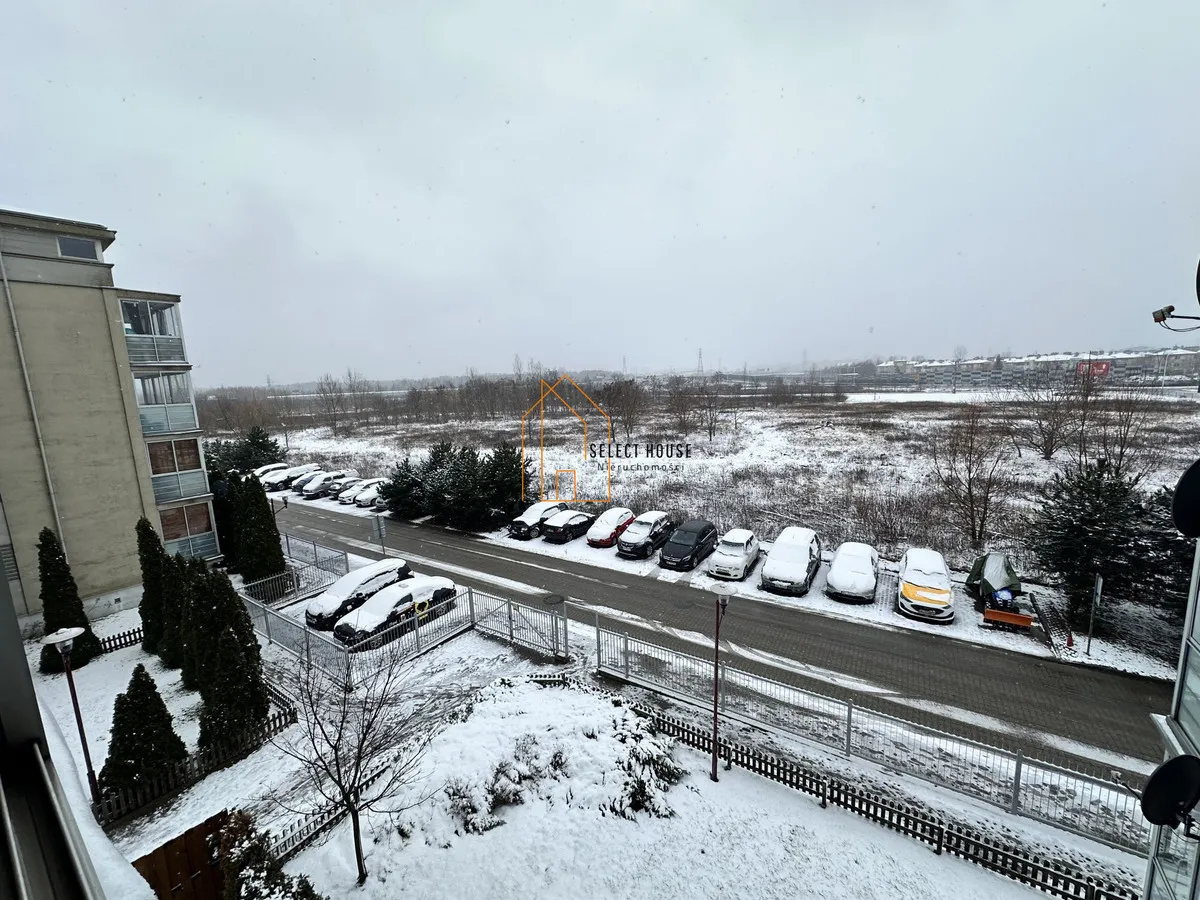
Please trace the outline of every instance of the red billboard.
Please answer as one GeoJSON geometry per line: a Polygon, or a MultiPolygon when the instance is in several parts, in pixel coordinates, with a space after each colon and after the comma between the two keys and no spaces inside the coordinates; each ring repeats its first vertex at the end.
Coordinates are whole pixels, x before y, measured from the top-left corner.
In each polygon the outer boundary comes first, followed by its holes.
{"type": "Polygon", "coordinates": [[[1081,362],[1077,363],[1077,376],[1105,377],[1110,373],[1111,363],[1108,361],[1093,361],[1091,362],[1081,362]]]}

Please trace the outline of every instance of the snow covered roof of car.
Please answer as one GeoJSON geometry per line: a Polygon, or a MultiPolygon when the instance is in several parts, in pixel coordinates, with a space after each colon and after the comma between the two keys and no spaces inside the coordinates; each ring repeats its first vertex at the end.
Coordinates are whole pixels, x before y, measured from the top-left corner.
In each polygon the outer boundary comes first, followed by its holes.
{"type": "Polygon", "coordinates": [[[947,573],[948,569],[942,555],[936,551],[925,548],[913,548],[906,553],[907,567],[932,574],[937,573],[947,573]]]}
{"type": "Polygon", "coordinates": [[[751,540],[754,536],[752,530],[741,528],[735,528],[730,530],[722,536],[721,540],[735,543],[744,544],[751,540]]]}
{"type": "Polygon", "coordinates": [[[586,516],[586,514],[576,510],[565,510],[557,513],[546,521],[546,526],[561,526],[569,523],[576,519],[576,517],[586,516]]]}
{"type": "Polygon", "coordinates": [[[798,526],[788,526],[781,531],[773,544],[799,544],[806,545],[816,538],[815,531],[809,528],[798,526]]]}
{"type": "Polygon", "coordinates": [[[639,522],[651,524],[667,516],[667,512],[659,510],[651,510],[643,513],[636,518],[634,522],[639,522]]]}

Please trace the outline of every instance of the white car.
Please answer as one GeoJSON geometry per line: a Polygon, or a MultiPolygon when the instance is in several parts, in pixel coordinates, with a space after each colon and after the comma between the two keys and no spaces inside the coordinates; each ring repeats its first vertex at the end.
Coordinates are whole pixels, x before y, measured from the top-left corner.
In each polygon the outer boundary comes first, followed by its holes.
{"type": "Polygon", "coordinates": [[[857,542],[844,542],[836,550],[827,573],[825,593],[834,598],[863,601],[873,601],[875,596],[879,559],[876,550],[869,545],[857,542]]]}
{"type": "Polygon", "coordinates": [[[708,563],[708,573],[715,577],[741,580],[747,576],[757,561],[760,551],[759,541],[752,531],[745,529],[730,529],[719,541],[708,563]]]}
{"type": "Polygon", "coordinates": [[[438,576],[416,576],[382,589],[359,607],[338,621],[334,628],[334,638],[354,649],[373,649],[412,630],[421,622],[441,615],[455,607],[458,588],[450,579],[438,576]],[[372,641],[372,637],[388,631],[392,633],[372,641]]]}
{"type": "Polygon", "coordinates": [[[897,607],[900,613],[908,617],[944,623],[954,621],[954,607],[949,570],[941,554],[927,548],[912,548],[901,558],[899,570],[899,583],[897,593],[897,607]]]}
{"type": "Polygon", "coordinates": [[[269,473],[260,480],[266,490],[279,490],[290,486],[297,478],[320,469],[320,464],[303,464],[279,470],[269,473]]]}
{"type": "Polygon", "coordinates": [[[511,521],[508,526],[508,532],[510,537],[521,539],[530,539],[538,537],[541,533],[544,523],[553,516],[566,510],[567,506],[564,502],[542,501],[532,505],[523,513],[511,521]]]}
{"type": "Polygon", "coordinates": [[[382,478],[379,482],[357,493],[354,501],[356,505],[361,508],[369,508],[373,506],[375,501],[379,495],[379,490],[385,482],[382,478]]]}
{"type": "Polygon", "coordinates": [[[337,621],[355,609],[380,590],[399,581],[414,578],[413,573],[404,559],[389,558],[355,569],[337,580],[309,603],[305,611],[305,621],[309,627],[318,630],[331,630],[337,621]]]}
{"type": "Polygon", "coordinates": [[[371,489],[383,483],[384,479],[380,478],[373,478],[362,481],[339,494],[337,498],[340,503],[348,505],[355,502],[359,494],[363,492],[371,489]]]}
{"type": "Polygon", "coordinates": [[[307,484],[323,475],[327,474],[325,470],[319,468],[315,470],[301,475],[292,481],[290,487],[292,491],[298,494],[302,493],[304,488],[307,484]]]}
{"type": "Polygon", "coordinates": [[[760,588],[771,591],[799,595],[807,593],[820,568],[822,551],[821,542],[813,530],[795,526],[790,526],[783,529],[772,545],[760,572],[760,588]]]}
{"type": "Polygon", "coordinates": [[[261,480],[265,476],[270,473],[280,471],[289,468],[288,463],[272,463],[257,468],[252,471],[253,475],[261,480]]]}

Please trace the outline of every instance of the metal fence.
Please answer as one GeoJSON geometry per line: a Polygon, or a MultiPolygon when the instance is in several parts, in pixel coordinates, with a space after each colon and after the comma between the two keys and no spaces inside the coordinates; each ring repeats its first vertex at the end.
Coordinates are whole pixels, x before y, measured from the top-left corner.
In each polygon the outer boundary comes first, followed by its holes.
{"type": "Polygon", "coordinates": [[[274,609],[272,605],[248,594],[248,585],[239,592],[256,631],[270,644],[277,645],[298,659],[348,683],[376,668],[385,655],[390,660],[398,651],[402,658],[412,658],[471,629],[558,659],[568,658],[567,621],[564,612],[547,608],[537,608],[467,588],[441,603],[432,605],[412,619],[400,623],[352,647],[342,644],[326,632],[310,629],[300,620],[274,609]]]}
{"type": "MultiPolygon", "coordinates": [[[[720,706],[725,717],[756,725],[764,725],[982,800],[1017,815],[1032,818],[1104,843],[1143,854],[1148,852],[1150,831],[1136,798],[1121,786],[908,721],[774,681],[722,664],[719,670],[720,706]]],[[[597,627],[596,646],[599,671],[693,703],[712,703],[713,660],[696,657],[597,627]]]]}
{"type": "Polygon", "coordinates": [[[294,536],[286,533],[279,534],[285,555],[290,559],[300,563],[308,564],[334,574],[338,577],[349,572],[348,554],[344,551],[326,547],[310,540],[294,536]]]}
{"type": "Polygon", "coordinates": [[[303,599],[313,596],[332,584],[345,574],[312,564],[289,562],[285,571],[273,576],[243,585],[242,592],[246,595],[269,606],[276,607],[285,606],[303,599]]]}

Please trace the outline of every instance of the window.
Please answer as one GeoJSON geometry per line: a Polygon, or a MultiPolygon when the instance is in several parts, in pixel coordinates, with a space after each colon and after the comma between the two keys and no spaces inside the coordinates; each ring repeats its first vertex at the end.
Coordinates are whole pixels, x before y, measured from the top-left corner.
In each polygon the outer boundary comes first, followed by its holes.
{"type": "Polygon", "coordinates": [[[167,404],[190,404],[192,400],[190,377],[185,373],[172,374],[134,375],[138,406],[167,404]]]}
{"type": "Polygon", "coordinates": [[[148,445],[152,474],[156,475],[197,470],[201,468],[199,445],[196,439],[156,442],[148,445]]]}
{"type": "Polygon", "coordinates": [[[1196,866],[1197,856],[1197,846],[1194,842],[1184,838],[1181,831],[1173,831],[1162,827],[1153,856],[1153,881],[1155,890],[1151,893],[1155,897],[1161,897],[1167,900],[1190,900],[1190,889],[1196,866]]]}
{"type": "Polygon", "coordinates": [[[69,237],[58,237],[58,247],[60,256],[74,258],[99,261],[99,255],[96,241],[92,239],[69,237]]]}
{"type": "Polygon", "coordinates": [[[125,334],[149,336],[179,337],[181,332],[177,306],[174,302],[133,300],[123,299],[121,305],[125,334]]]}
{"type": "Polygon", "coordinates": [[[1193,744],[1200,744],[1200,661],[1197,650],[1189,643],[1185,648],[1186,660],[1183,671],[1182,686],[1177,716],[1178,722],[1193,744]]]}
{"type": "Polygon", "coordinates": [[[159,515],[163,533],[164,542],[177,541],[188,537],[212,532],[212,526],[208,503],[202,503],[160,511],[159,515]]]}

